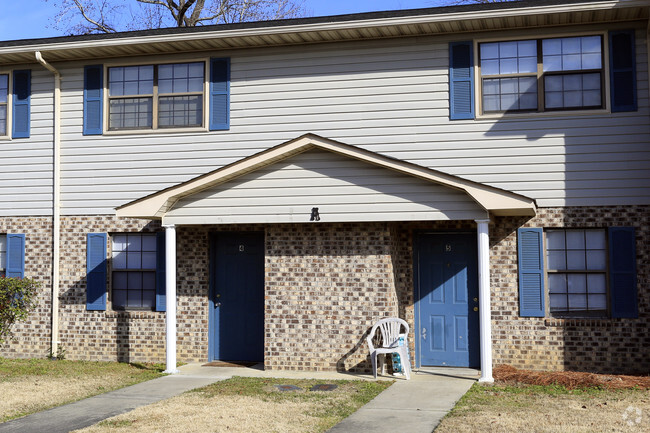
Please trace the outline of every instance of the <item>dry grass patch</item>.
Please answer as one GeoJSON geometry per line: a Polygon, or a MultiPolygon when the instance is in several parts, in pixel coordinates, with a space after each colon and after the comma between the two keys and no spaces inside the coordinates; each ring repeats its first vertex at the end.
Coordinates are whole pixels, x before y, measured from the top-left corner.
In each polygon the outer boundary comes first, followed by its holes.
{"type": "Polygon", "coordinates": [[[640,389],[618,390],[608,390],[596,388],[569,389],[558,385],[487,385],[475,384],[437,428],[435,433],[490,432],[512,432],[523,431],[531,433],[602,432],[643,432],[650,431],[650,392],[640,389]]]}
{"type": "Polygon", "coordinates": [[[339,386],[335,391],[308,391],[313,386],[324,382],[313,380],[302,380],[245,378],[237,377],[166,400],[130,412],[101,422],[94,426],[78,431],[85,433],[127,432],[132,433],[159,432],[174,433],[218,431],[237,432],[323,432],[358,409],[388,387],[393,382],[343,381],[326,382],[339,386]],[[300,391],[279,391],[274,385],[294,385],[300,387],[300,391]]]}
{"type": "Polygon", "coordinates": [[[0,422],[61,405],[151,379],[160,376],[162,368],[150,365],[133,365],[121,363],[51,360],[44,359],[18,360],[0,358],[0,422]]]}

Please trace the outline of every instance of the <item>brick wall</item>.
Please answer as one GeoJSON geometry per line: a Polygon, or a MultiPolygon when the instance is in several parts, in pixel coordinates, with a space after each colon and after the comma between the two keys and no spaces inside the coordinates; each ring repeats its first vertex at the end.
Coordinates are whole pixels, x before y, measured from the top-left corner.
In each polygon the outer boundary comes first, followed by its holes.
{"type": "Polygon", "coordinates": [[[368,371],[366,333],[377,319],[398,314],[393,265],[391,258],[391,234],[387,224],[301,224],[268,226],[266,237],[266,309],[265,369],[368,371]]]}
{"type": "Polygon", "coordinates": [[[0,356],[19,358],[44,357],[48,355],[50,350],[51,310],[52,236],[52,217],[0,217],[0,234],[15,233],[25,234],[25,247],[26,251],[25,264],[25,277],[38,281],[41,285],[36,301],[37,305],[35,309],[24,322],[19,322],[12,328],[15,339],[0,347],[0,356]]]}
{"type": "Polygon", "coordinates": [[[604,208],[541,208],[534,218],[495,217],[490,227],[491,239],[491,275],[493,338],[493,355],[495,364],[506,363],[521,368],[544,370],[570,370],[615,373],[650,373],[650,359],[648,350],[650,339],[650,206],[620,206],[604,208]],[[577,319],[523,318],[518,316],[517,259],[517,244],[516,231],[519,226],[550,228],[592,228],[616,226],[632,226],[636,228],[637,264],[637,282],[639,297],[639,319],[577,319]]]}
{"type": "MultiPolygon", "coordinates": [[[[649,207],[628,206],[604,208],[541,208],[535,218],[495,217],[490,225],[490,252],[494,362],[535,369],[558,370],[564,369],[617,372],[650,371],[647,350],[650,345],[649,319],[650,311],[650,250],[649,207]],[[544,318],[519,318],[518,311],[516,230],[519,226],[580,228],[585,227],[636,226],[640,319],[567,320],[544,318]]],[[[365,334],[380,317],[396,315],[406,319],[412,330],[409,348],[414,356],[413,236],[417,231],[476,230],[473,221],[447,222],[252,225],[240,226],[191,226],[178,228],[178,357],[180,361],[206,361],[208,355],[209,233],[219,230],[253,230],[266,232],[265,287],[265,366],[269,369],[342,370],[369,371],[365,334]]],[[[60,339],[68,359],[117,360],[135,362],[165,360],[165,313],[146,311],[112,312],[110,295],[106,311],[85,311],[85,273],[86,233],[91,232],[151,232],[160,230],[159,223],[102,216],[63,217],[62,236],[60,339]]],[[[17,340],[2,348],[0,355],[15,357],[45,357],[49,352],[50,320],[51,218],[0,218],[0,232],[26,233],[26,275],[43,282],[38,307],[27,324],[16,326],[17,340]]]]}

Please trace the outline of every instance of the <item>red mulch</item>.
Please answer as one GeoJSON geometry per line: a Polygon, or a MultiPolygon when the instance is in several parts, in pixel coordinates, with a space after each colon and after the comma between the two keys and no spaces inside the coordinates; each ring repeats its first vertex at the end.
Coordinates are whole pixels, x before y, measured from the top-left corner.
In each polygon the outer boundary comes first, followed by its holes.
{"type": "Polygon", "coordinates": [[[626,389],[635,387],[639,389],[650,389],[650,376],[613,375],[566,371],[558,372],[545,372],[517,369],[509,365],[500,365],[494,368],[493,375],[495,380],[504,383],[520,383],[536,385],[560,385],[570,389],[593,387],[599,387],[609,389],[626,389]]]}

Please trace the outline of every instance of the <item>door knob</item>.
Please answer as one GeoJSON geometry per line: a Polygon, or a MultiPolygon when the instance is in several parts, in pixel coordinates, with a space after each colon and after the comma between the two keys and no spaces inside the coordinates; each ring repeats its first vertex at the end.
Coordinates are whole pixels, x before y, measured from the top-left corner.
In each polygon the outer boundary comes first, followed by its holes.
{"type": "Polygon", "coordinates": [[[218,307],[222,306],[221,305],[221,303],[220,302],[216,302],[215,304],[215,308],[218,307]]]}
{"type": "Polygon", "coordinates": [[[422,329],[422,336],[423,340],[427,341],[426,340],[426,329],[424,326],[422,329]]]}

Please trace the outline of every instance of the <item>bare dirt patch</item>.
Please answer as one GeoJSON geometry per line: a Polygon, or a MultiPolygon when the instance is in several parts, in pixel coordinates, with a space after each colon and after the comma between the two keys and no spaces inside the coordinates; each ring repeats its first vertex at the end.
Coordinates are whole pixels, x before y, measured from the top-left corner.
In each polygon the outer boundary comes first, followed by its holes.
{"type": "Polygon", "coordinates": [[[500,366],[494,369],[495,385],[475,384],[437,428],[435,433],[468,432],[508,432],[523,431],[533,433],[597,432],[650,432],[650,397],[648,377],[593,374],[576,372],[540,372],[516,369],[509,366],[500,366]]]}
{"type": "Polygon", "coordinates": [[[498,383],[504,383],[509,384],[516,383],[536,385],[560,385],[569,389],[573,389],[589,387],[599,387],[609,389],[628,389],[632,388],[650,390],[650,376],[639,376],[619,375],[597,374],[592,373],[564,371],[560,372],[545,372],[517,369],[508,365],[501,365],[496,367],[493,372],[494,378],[498,383]]]}

